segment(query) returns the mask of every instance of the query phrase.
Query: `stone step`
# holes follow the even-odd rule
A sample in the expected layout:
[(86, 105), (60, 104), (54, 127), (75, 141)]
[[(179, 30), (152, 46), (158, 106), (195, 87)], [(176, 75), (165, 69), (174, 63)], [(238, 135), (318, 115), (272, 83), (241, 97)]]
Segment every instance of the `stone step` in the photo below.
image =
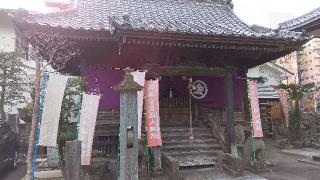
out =
[(165, 153), (168, 150), (184, 151), (187, 150), (196, 150), (200, 149), (205, 150), (203, 149), (210, 150), (220, 150), (221, 148), (219, 144), (215, 144), (214, 143), (210, 144), (186, 144), (180, 145), (164, 146), (162, 148)]
[(193, 156), (189, 156), (183, 157), (184, 156), (174, 157), (170, 157), (173, 158), (177, 163), (178, 161), (179, 166), (179, 170), (186, 169), (203, 168), (210, 167), (214, 167), (216, 163), (217, 159), (215, 156), (197, 155)]
[(171, 139), (163, 140), (162, 142), (163, 146), (171, 145), (188, 144), (193, 144), (191, 143), (195, 144), (208, 143), (217, 143), (219, 142), (215, 139), (213, 138), (206, 138), (204, 139), (193, 139), (195, 140), (185, 139), (179, 140)]
[[(176, 127), (174, 128), (181, 127), (189, 127), (189, 121), (184, 121), (176, 122), (164, 121), (166, 122), (161, 121), (160, 124), (160, 125), (162, 128), (169, 127)], [(193, 122), (193, 127), (207, 127), (209, 123), (207, 122)]]
[[(189, 135), (190, 133), (188, 129), (187, 131), (183, 131), (171, 132), (163, 132), (161, 131), (162, 136), (172, 136), (183, 135), (181, 136), (185, 135)], [(202, 134), (205, 135), (211, 134), (212, 136), (212, 134), (211, 130), (207, 129), (208, 130), (193, 130), (193, 134), (196, 135), (197, 135), (201, 136)]]
[[(162, 127), (160, 128), (162, 133), (169, 132), (189, 132), (189, 127), (185, 126), (183, 127)], [(193, 131), (206, 131), (211, 130), (207, 127), (195, 127), (194, 126)]]
[(209, 149), (211, 150), (201, 149), (202, 150), (197, 149), (199, 150), (184, 150), (186, 151), (167, 150), (163, 152), (164, 155), (176, 157), (181, 156), (185, 157), (195, 155), (202, 155), (213, 156), (217, 156), (218, 154), (219, 153), (223, 151), (221, 150), (213, 150)]
[[(189, 133), (173, 133), (171, 134), (162, 134), (162, 138), (164, 141), (169, 140), (185, 140), (189, 139), (190, 135)], [(212, 139), (214, 137), (211, 133), (203, 133), (199, 134), (194, 134), (194, 139), (209, 139), (207, 138)]]

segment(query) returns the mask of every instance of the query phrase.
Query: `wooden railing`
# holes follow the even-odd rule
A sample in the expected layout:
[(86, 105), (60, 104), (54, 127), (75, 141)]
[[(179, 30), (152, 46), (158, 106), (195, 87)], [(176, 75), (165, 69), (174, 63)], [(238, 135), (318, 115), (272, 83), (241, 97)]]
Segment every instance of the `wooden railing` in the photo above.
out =
[(209, 124), (211, 128), (213, 134), (218, 141), (224, 151), (225, 151), (226, 146), (226, 142), (223, 130), (217, 125), (216, 120), (212, 113), (209, 113), (208, 116)]

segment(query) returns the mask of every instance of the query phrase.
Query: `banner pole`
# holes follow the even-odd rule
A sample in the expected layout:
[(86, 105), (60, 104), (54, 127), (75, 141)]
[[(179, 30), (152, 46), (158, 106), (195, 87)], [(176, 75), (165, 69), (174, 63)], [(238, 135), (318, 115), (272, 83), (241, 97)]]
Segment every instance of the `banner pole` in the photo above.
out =
[(251, 145), (252, 146), (251, 149), (251, 157), (252, 161), (256, 161), (256, 157), (255, 150), (256, 148), (254, 139), (253, 126), (252, 115), (251, 110), (252, 106), (251, 108), (251, 102), (250, 104), (251, 100), (249, 94), (252, 95), (248, 92), (250, 92), (249, 85), (249, 81), (251, 80), (248, 80), (246, 84), (247, 88), (247, 92), (245, 93), (247, 93), (248, 101), (248, 109), (247, 109), (249, 116), (250, 131)]
[(46, 91), (46, 83), (49, 77), (49, 75), (48, 74), (44, 74), (43, 76), (41, 88), (40, 103), (40, 108), (38, 114), (38, 123), (36, 131), (36, 142), (34, 146), (34, 152), (32, 164), (32, 174), (31, 179), (34, 180), (34, 178), (35, 168), (38, 151), (39, 136), (40, 132), (41, 121), (42, 119), (43, 107)]
[(81, 92), (79, 99), (79, 101), (77, 103), (77, 108), (78, 110), (76, 120), (77, 118), (76, 130), (75, 135), (75, 139), (78, 140), (79, 128), (80, 118), (81, 112), (82, 98), (83, 96)]

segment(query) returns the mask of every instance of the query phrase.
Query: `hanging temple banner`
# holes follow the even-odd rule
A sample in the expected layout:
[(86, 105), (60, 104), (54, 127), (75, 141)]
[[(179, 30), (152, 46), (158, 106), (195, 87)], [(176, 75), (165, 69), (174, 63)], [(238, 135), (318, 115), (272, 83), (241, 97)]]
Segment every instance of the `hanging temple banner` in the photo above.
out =
[(251, 102), (250, 101), (251, 108), (252, 120), (254, 133), (254, 137), (263, 137), (262, 124), (261, 126), (260, 110), (259, 105), (258, 94), (257, 81), (255, 80), (250, 80), (249, 83), (250, 98)]
[(152, 147), (157, 146), (161, 146), (162, 144), (160, 128), (159, 104), (159, 85), (158, 80), (146, 80), (145, 85), (145, 93), (146, 113), (146, 119), (147, 137), (147, 141), (149, 146)]
[(59, 121), (61, 109), (64, 93), (66, 86), (68, 78), (69, 77), (57, 74), (50, 74), (46, 89), (46, 94), (45, 96), (43, 110), (41, 126), (40, 125), (39, 145), (44, 146), (56, 146), (57, 144), (57, 138)]
[[(142, 118), (143, 106), (143, 102), (144, 90), (140, 90), (142, 91), (137, 91), (137, 102), (138, 108), (137, 106), (138, 120), (138, 139), (141, 139), (141, 134)], [(130, 73), (133, 75), (134, 81), (138, 83), (140, 85), (144, 87), (145, 79), (145, 74), (146, 72), (135, 71)]]
[(100, 97), (99, 95), (84, 94), (83, 96), (81, 109), (80, 122), (78, 140), (82, 141), (81, 146), (81, 165), (90, 165), (91, 154), (96, 121)]

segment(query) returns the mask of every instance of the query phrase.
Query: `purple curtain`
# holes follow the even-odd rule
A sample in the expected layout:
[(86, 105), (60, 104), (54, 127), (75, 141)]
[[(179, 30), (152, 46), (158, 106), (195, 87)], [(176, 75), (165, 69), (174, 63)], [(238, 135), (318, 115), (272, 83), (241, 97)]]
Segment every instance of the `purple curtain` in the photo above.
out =
[(82, 73), (85, 78), (86, 84), (86, 91), (89, 92), (99, 93), (103, 95), (102, 96), (100, 100), (99, 107), (101, 109), (109, 109), (107, 108), (119, 109), (120, 105), (120, 93), (111, 88), (113, 86), (119, 83), (123, 79), (124, 71), (120, 70), (107, 69), (92, 67), (84, 67), (86, 68), (82, 68)]
[[(214, 108), (223, 109), (225, 108), (224, 82), (224, 77), (205, 77), (199, 76), (191, 78), (193, 81), (200, 80), (204, 82), (207, 86), (208, 91), (206, 96), (201, 99), (197, 99), (193, 98), (193, 102), (194, 101), (203, 106)], [(188, 96), (188, 91), (187, 89), (188, 81), (184, 80), (180, 77), (162, 77), (160, 83), (160, 91), (162, 95), (169, 94), (169, 90), (172, 85), (173, 96), (177, 96), (181, 95), (184, 96)], [(243, 100), (244, 88), (246, 81), (242, 76), (237, 76), (233, 78), (234, 100), (234, 108), (240, 108)]]
[[(116, 70), (106, 69), (94, 67), (86, 67), (81, 69), (86, 81), (86, 91), (89, 92), (101, 93), (102, 95), (99, 108), (102, 109), (112, 108), (116, 109), (120, 107), (120, 96), (119, 92), (115, 91), (111, 87), (117, 84), (122, 80), (124, 73), (122, 70)], [(192, 77), (193, 81), (200, 80), (207, 84), (208, 91), (207, 95), (202, 99), (192, 99), (201, 105), (208, 107), (223, 109), (225, 108), (224, 83), (224, 77), (205, 77), (199, 76), (197, 77)], [(162, 77), (159, 82), (160, 94), (169, 96), (169, 90), (172, 85), (174, 96), (188, 96), (188, 92), (187, 88), (188, 82), (180, 77)], [(235, 108), (240, 108), (243, 100), (244, 90), (246, 83), (245, 77), (246, 77), (245, 73), (239, 73), (233, 78), (234, 92), (234, 104)]]

